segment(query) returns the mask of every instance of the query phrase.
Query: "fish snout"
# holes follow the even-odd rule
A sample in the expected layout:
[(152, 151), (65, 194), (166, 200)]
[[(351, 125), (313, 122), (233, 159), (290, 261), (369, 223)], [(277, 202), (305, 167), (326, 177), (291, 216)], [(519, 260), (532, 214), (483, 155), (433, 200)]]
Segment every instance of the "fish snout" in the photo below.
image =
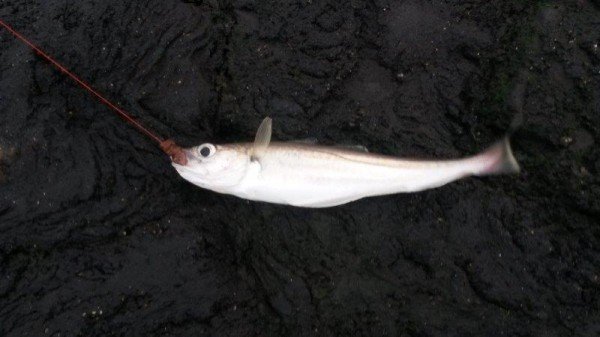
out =
[(182, 153), (185, 157), (185, 162), (184, 164), (174, 161), (172, 162), (172, 166), (178, 171), (180, 175), (204, 176), (208, 174), (208, 170), (192, 149), (182, 149)]
[(197, 157), (191, 149), (183, 149), (183, 154), (184, 154), (187, 161), (186, 165), (190, 165), (188, 164), (195, 161), (199, 161)]
[(187, 157), (184, 152), (184, 150), (171, 139), (168, 139), (160, 142), (160, 147), (166, 155), (167, 155), (171, 158), (172, 162), (180, 165), (187, 165)]
[(180, 160), (176, 160), (172, 159), (172, 165), (176, 168), (190, 168), (194, 165), (192, 164), (198, 162), (197, 158), (191, 150), (187, 149), (183, 149), (180, 153), (181, 158)]

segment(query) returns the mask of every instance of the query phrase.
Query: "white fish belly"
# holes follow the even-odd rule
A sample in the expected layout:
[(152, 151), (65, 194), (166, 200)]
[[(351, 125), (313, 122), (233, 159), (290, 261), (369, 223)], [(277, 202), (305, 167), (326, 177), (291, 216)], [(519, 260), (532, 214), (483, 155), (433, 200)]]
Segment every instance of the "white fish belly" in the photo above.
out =
[(389, 159), (384, 163), (379, 163), (375, 160), (367, 161), (353, 159), (332, 153), (313, 153), (306, 151), (281, 151), (274, 150), (260, 159), (260, 163), (255, 163), (256, 167), (250, 171), (243, 183), (238, 186), (232, 194), (249, 199), (305, 207), (328, 207), (344, 204), (364, 197), (405, 192), (413, 192), (440, 186), (472, 173), (468, 160), (462, 160), (439, 162), (397, 161), (393, 164)]

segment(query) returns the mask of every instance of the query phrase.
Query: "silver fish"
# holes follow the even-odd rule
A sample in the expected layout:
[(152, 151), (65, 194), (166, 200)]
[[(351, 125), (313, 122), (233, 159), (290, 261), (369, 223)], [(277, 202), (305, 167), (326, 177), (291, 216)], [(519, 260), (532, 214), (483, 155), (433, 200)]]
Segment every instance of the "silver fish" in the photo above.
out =
[(455, 160), (425, 160), (403, 159), (345, 148), (321, 146), (291, 142), (271, 142), (272, 120), (266, 117), (258, 129), (254, 143), (243, 143), (219, 145), (204, 144), (184, 150), (188, 160), (186, 165), (173, 164), (178, 173), (186, 180), (200, 187), (221, 193), (234, 195), (245, 199), (303, 207), (320, 208), (340, 205), (366, 197), (406, 192), (415, 192), (437, 187), (467, 176), (480, 176), (519, 172), (519, 166), (514, 157), (507, 137), (477, 155)]

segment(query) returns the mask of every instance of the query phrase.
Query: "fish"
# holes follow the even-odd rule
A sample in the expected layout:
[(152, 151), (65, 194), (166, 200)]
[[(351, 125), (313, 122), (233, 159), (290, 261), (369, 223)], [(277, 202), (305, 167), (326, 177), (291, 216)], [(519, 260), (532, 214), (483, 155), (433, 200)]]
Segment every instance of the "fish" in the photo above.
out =
[(271, 141), (272, 129), (272, 118), (266, 117), (260, 125), (253, 142), (217, 145), (209, 143), (183, 149), (187, 160), (184, 166), (173, 162), (173, 166), (181, 177), (191, 183), (205, 189), (250, 200), (308, 208), (322, 208), (342, 205), (362, 198), (400, 193), (416, 192), (438, 187), (465, 177), (518, 173), (520, 168), (512, 152), (508, 135), (479, 154), (458, 159), (430, 160), (404, 159), (386, 155), (369, 153), (364, 147), (354, 147), (322, 146), (298, 141), (282, 142)]

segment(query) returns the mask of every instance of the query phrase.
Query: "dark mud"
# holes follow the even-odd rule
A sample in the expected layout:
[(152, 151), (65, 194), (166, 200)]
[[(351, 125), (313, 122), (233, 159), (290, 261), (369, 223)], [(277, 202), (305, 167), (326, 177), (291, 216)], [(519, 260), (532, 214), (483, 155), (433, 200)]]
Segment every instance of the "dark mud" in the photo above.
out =
[(6, 33), (0, 31), (0, 336), (596, 336), (600, 335), (600, 149), (600, 3), (596, 1), (205, 1), (5, 1), (0, 1), (0, 15), (148, 125), (186, 145), (251, 139), (260, 120), (267, 114), (275, 119), (274, 137), (283, 140), (316, 137), (326, 143), (362, 143), (375, 152), (410, 156), (451, 157), (480, 150), (505, 132), (514, 114), (523, 113), (524, 125), (514, 136), (514, 151), (524, 170), (520, 176), (469, 179), (422, 193), (373, 198), (330, 209), (308, 210), (251, 202), (198, 189), (179, 178), (157, 147)]

